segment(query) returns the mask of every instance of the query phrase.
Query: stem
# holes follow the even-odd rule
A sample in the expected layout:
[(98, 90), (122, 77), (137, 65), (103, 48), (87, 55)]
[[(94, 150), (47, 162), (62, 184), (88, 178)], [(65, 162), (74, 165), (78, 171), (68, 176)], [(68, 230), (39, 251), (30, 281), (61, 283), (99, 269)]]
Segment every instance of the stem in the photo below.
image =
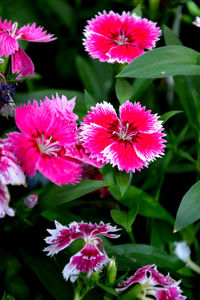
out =
[(200, 266), (193, 262), (189, 256), (186, 261), (188, 267), (192, 270), (199, 274), (200, 274)]
[(76, 289), (74, 295), (74, 300), (81, 300), (81, 298), (78, 291)]
[(131, 229), (127, 231), (132, 242), (134, 245), (136, 243), (135, 240), (134, 236), (132, 232), (132, 229)]

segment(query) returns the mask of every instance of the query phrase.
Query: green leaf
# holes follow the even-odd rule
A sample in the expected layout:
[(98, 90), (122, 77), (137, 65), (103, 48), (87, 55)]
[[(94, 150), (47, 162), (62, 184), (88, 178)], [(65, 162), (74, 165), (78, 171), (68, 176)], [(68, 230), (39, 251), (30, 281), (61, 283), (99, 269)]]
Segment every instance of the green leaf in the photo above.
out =
[(95, 106), (97, 102), (96, 102), (92, 96), (85, 90), (85, 103), (88, 110), (92, 109), (91, 108), (91, 106)]
[(124, 171), (120, 171), (116, 170), (115, 175), (116, 181), (121, 193), (121, 196), (123, 196), (127, 189), (130, 181), (131, 175), (131, 173), (128, 173)]
[(142, 8), (141, 4), (137, 4), (137, 6), (131, 11), (131, 15), (135, 14), (134, 13), (138, 16), (142, 17)]
[(105, 291), (110, 294), (118, 297), (119, 296), (117, 292), (115, 291), (116, 290), (103, 284), (97, 282), (97, 285)]
[(199, 114), (200, 108), (200, 80), (199, 76), (175, 76), (174, 79), (175, 85), (175, 89), (178, 94), (180, 100), (186, 114), (191, 126), (198, 132), (200, 131), (200, 118)]
[(5, 292), (4, 291), (3, 298), (2, 296), (1, 300), (15, 300), (15, 298), (14, 297), (10, 295)]
[(179, 39), (171, 29), (165, 25), (163, 27), (163, 33), (166, 45), (182, 45), (182, 43)]
[(121, 105), (122, 104), (125, 102), (125, 101), (130, 99), (133, 93), (133, 89), (129, 82), (123, 79), (117, 79), (116, 82), (115, 89), (117, 97)]
[(118, 224), (124, 227), (128, 232), (132, 231), (131, 228), (132, 225), (134, 221), (138, 211), (138, 207), (136, 204), (135, 206), (131, 208), (127, 211), (124, 211), (116, 209), (112, 209), (111, 211), (111, 215), (114, 221)]
[(39, 203), (37, 207), (39, 211), (43, 211), (48, 210), (59, 205), (63, 204), (76, 199), (85, 195), (91, 192), (99, 189), (105, 186), (105, 182), (100, 180), (83, 180), (83, 181), (75, 186), (71, 185), (65, 185), (61, 187), (59, 187), (55, 185), (50, 185), (41, 190), (41, 193), (38, 194), (39, 199)]
[(70, 285), (67, 284), (65, 280), (63, 280), (62, 273), (56, 269), (54, 262), (53, 264), (53, 259), (49, 259), (44, 256), (36, 255), (36, 254), (29, 251), (21, 248), (20, 251), (22, 254), (25, 262), (33, 271), (47, 290), (55, 299), (60, 300), (66, 300), (66, 295), (67, 295), (69, 299), (73, 299), (72, 290), (70, 289)]
[(119, 73), (117, 77), (142, 78), (160, 78), (177, 75), (200, 75), (200, 65), (197, 64), (199, 53), (193, 49), (182, 46), (176, 46), (166, 46), (162, 47), (149, 51), (135, 59), (129, 64)]
[(169, 119), (175, 115), (184, 112), (182, 111), (171, 111), (167, 112), (160, 117), (160, 118), (163, 122), (163, 124)]
[(180, 205), (177, 212), (175, 223), (175, 230), (178, 231), (191, 224), (200, 219), (200, 196), (199, 198), (200, 192), (200, 181), (199, 181), (193, 185), (184, 196), (181, 201)]
[(152, 264), (156, 264), (158, 267), (163, 268), (170, 269), (175, 271), (181, 268), (184, 264), (174, 255), (170, 255), (165, 251), (158, 248), (147, 245), (141, 244), (124, 244), (120, 245), (110, 246), (106, 248), (106, 252), (110, 258), (110, 256), (115, 256), (118, 262), (118, 269), (124, 271), (128, 269), (133, 270), (145, 265)]
[(42, 89), (44, 90), (40, 90), (32, 92), (17, 92), (15, 96), (15, 101), (17, 105), (26, 103), (30, 100), (31, 102), (35, 99), (39, 101), (40, 100), (44, 99), (46, 96), (50, 98), (51, 99), (53, 95), (55, 97), (57, 92), (60, 97), (63, 95), (66, 96), (69, 100), (74, 97), (76, 96), (76, 103), (74, 111), (77, 114), (82, 118), (86, 113), (87, 112), (84, 99), (84, 94), (78, 91), (73, 90), (53, 89)]
[(132, 98), (135, 102), (135, 100), (139, 100), (139, 99), (143, 93), (148, 87), (151, 83), (152, 83), (153, 79), (146, 79), (140, 78), (136, 78), (133, 83), (133, 94)]
[(96, 73), (93, 66), (85, 59), (83, 57), (79, 56), (77, 56), (76, 61), (77, 68), (79, 75), (84, 87), (88, 92), (89, 93), (97, 99), (99, 99), (102, 95), (102, 89)]
[(130, 208), (134, 206), (136, 204), (138, 205), (139, 209), (138, 213), (143, 216), (148, 217), (165, 220), (172, 224), (174, 224), (174, 220), (173, 218), (161, 204), (157, 201), (150, 195), (138, 188), (133, 186), (129, 186), (122, 199), (120, 194), (119, 187), (118, 186), (114, 186), (110, 188), (109, 189), (109, 190), (115, 199), (124, 205), (125, 205)]

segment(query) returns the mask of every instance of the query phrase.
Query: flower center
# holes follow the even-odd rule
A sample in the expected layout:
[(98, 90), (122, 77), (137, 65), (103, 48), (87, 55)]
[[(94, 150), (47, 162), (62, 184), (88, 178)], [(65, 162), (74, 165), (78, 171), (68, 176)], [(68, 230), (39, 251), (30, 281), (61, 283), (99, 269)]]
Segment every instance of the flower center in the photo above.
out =
[(125, 140), (132, 140), (133, 137), (138, 135), (137, 134), (138, 132), (136, 131), (136, 127), (131, 128), (132, 124), (127, 123), (124, 125), (120, 124), (119, 129), (119, 131), (112, 131), (113, 135), (117, 135), (120, 139)]
[(52, 142), (52, 136), (51, 136), (47, 139), (42, 133), (42, 135), (36, 138), (36, 141), (40, 152), (49, 155), (53, 155), (57, 156), (57, 154), (60, 150), (59, 142), (57, 141)]
[(127, 44), (128, 40), (128, 38), (126, 34), (127, 33), (121, 32), (120, 31), (120, 35), (118, 35), (117, 39), (114, 40), (117, 44), (121, 46), (122, 45)]
[(21, 33), (15, 36), (17, 30), (18, 24), (17, 22), (14, 22), (12, 26), (12, 30), (7, 30), (7, 31), (11, 37), (15, 38), (16, 40), (21, 38), (23, 34)]

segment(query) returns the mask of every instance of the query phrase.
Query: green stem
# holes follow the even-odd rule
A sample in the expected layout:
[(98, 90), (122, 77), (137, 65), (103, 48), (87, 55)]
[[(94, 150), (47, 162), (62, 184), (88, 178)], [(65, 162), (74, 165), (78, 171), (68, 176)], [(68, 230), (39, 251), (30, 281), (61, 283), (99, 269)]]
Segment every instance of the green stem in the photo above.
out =
[(136, 242), (134, 236), (132, 232), (132, 229), (131, 229), (127, 231), (132, 242), (134, 245)]
[(192, 270), (199, 274), (200, 274), (200, 266), (193, 262), (189, 256), (186, 261), (188, 267)]
[(74, 300), (81, 300), (81, 298), (79, 293), (76, 289), (74, 295)]

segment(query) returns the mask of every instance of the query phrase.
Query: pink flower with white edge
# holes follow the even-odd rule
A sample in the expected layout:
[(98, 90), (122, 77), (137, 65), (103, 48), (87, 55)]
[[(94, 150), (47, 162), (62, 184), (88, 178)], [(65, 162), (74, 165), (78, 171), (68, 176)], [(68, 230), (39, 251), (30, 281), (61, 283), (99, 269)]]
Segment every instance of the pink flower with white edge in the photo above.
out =
[(197, 16), (194, 22), (192, 22), (195, 26), (200, 27), (200, 17), (198, 16)]
[(158, 120), (157, 114), (151, 114), (150, 110), (145, 111), (145, 107), (142, 107), (141, 104), (136, 102), (133, 104), (129, 101), (127, 101), (121, 105), (119, 110), (120, 114), (120, 118), (118, 118), (114, 108), (110, 103), (104, 102), (93, 107), (92, 110), (83, 120), (80, 134), (84, 148), (90, 153), (90, 157), (94, 158), (105, 163), (110, 163), (114, 166), (117, 166), (120, 171), (124, 170), (127, 172), (136, 170), (141, 171), (143, 166), (147, 167), (149, 162), (154, 160), (164, 154), (165, 141), (164, 136), (162, 122)]
[(107, 62), (112, 63), (116, 62), (121, 63), (129, 63), (138, 56), (145, 53), (145, 49), (150, 50), (155, 47), (155, 43), (159, 38), (161, 31), (159, 27), (156, 27), (156, 23), (150, 21), (145, 18), (141, 18), (135, 14), (131, 15), (125, 12), (121, 15), (112, 11), (108, 13), (105, 11), (96, 15), (94, 19), (89, 20), (87, 25), (84, 30), (84, 44), (86, 51), (88, 51), (92, 58), (98, 58), (102, 62)]
[[(63, 104), (63, 100), (70, 102), (65, 97), (60, 99), (57, 94), (56, 99), (53, 97), (51, 101), (47, 96), (44, 100), (40, 102), (40, 106), (35, 99), (31, 105), (30, 100), (27, 105), (22, 105), (15, 110), (15, 118), (16, 124), (21, 131), (22, 132), (12, 132), (8, 134), (8, 140), (12, 147), (14, 153), (22, 165), (22, 168), (28, 176), (34, 175), (37, 170), (54, 183), (58, 185), (71, 183), (74, 184), (79, 182), (80, 180), (82, 168), (81, 167), (82, 162), (79, 159), (78, 155), (74, 157), (71, 149), (73, 149), (77, 142), (77, 125), (75, 121), (76, 115), (72, 112), (73, 108), (70, 104)], [(90, 159), (90, 164), (95, 166), (100, 164), (93, 159)], [(64, 111), (63, 107), (67, 108), (67, 105), (69, 109)]]
[(83, 239), (85, 243), (84, 247), (77, 253), (72, 256), (68, 264), (64, 267), (63, 272), (63, 276), (67, 281), (70, 276), (70, 280), (73, 282), (77, 279), (78, 275), (82, 272), (86, 272), (88, 278), (92, 273), (93, 271), (97, 271), (110, 262), (105, 251), (101, 239), (97, 236), (105, 236), (111, 238), (117, 238), (120, 236), (112, 233), (120, 230), (113, 226), (100, 222), (100, 225), (96, 224), (80, 222), (74, 222), (70, 223), (68, 227), (62, 225), (55, 220), (56, 229), (52, 230), (48, 229), (47, 231), (52, 235), (44, 239), (47, 243), (51, 245), (47, 247), (43, 250), (48, 252), (47, 256), (56, 254), (68, 246), (74, 241), (79, 238)]
[[(159, 273), (155, 265), (148, 265), (137, 270), (134, 275), (119, 284), (119, 288), (115, 290), (120, 293), (126, 290), (131, 286), (138, 283), (141, 284), (141, 291), (139, 292), (138, 299), (149, 299), (153, 296), (157, 300), (183, 300), (187, 298), (183, 295), (179, 285), (181, 281), (176, 281), (169, 276), (171, 275), (164, 276), (163, 274)], [(147, 297), (150, 296), (150, 298)]]
[(6, 214), (10, 216), (14, 216), (15, 214), (14, 210), (13, 209), (9, 207), (10, 197), (10, 195), (8, 189), (6, 185), (2, 184), (1, 180), (0, 182), (0, 218), (4, 218)]
[(16, 22), (12, 23), (11, 21), (8, 22), (5, 18), (4, 22), (0, 17), (0, 57), (4, 56), (7, 57), (11, 54), (12, 68), (12, 73), (18, 72), (17, 73), (21, 72), (20, 76), (34, 75), (34, 66), (30, 58), (22, 49), (19, 45), (18, 40), (24, 40), (32, 42), (48, 42), (52, 41), (56, 39), (52, 34), (47, 34), (47, 32), (43, 31), (43, 27), (36, 27), (36, 25), (34, 22), (32, 25), (28, 24), (18, 29), (18, 23)]
[(16, 185), (24, 185), (25, 183), (25, 176), (17, 160), (17, 159), (11, 150), (11, 146), (7, 143), (5, 139), (0, 139), (0, 180), (1, 184), (5, 185), (9, 184)]

